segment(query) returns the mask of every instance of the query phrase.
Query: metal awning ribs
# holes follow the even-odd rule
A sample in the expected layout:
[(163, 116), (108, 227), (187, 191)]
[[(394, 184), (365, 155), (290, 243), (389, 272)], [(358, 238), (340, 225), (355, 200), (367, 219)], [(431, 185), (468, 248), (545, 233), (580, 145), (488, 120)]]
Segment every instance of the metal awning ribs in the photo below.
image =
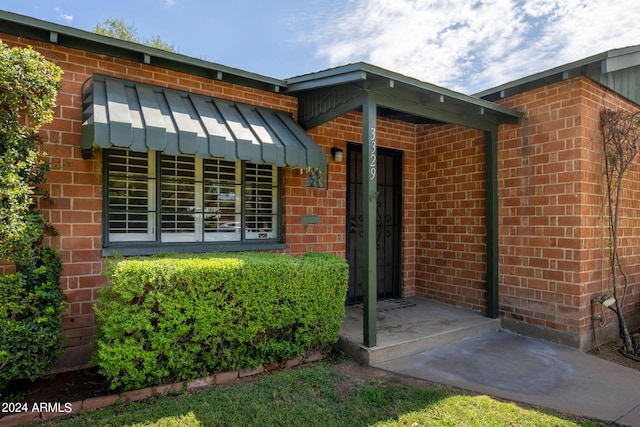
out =
[(130, 81), (95, 75), (83, 94), (82, 158), (91, 158), (94, 148), (121, 147), (140, 152), (151, 150), (163, 152), (170, 155), (189, 154), (204, 158), (215, 157), (233, 161), (243, 160), (258, 164), (264, 163), (299, 168), (326, 169), (326, 154), (294, 120), (291, 115), (284, 112)]

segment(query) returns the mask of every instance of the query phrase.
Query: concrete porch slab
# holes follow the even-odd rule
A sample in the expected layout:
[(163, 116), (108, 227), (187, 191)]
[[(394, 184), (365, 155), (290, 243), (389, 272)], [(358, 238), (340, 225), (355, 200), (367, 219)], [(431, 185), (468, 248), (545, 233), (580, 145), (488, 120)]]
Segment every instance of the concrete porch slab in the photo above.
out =
[(490, 319), (479, 313), (418, 297), (413, 297), (400, 300), (384, 301), (378, 302), (377, 324), (377, 346), (370, 348), (364, 346), (363, 331), (364, 310), (360, 305), (346, 307), (346, 316), (343, 322), (337, 347), (349, 357), (365, 365), (374, 366), (390, 360), (419, 353), (470, 337), (489, 332), (498, 331), (500, 326), (500, 319)]

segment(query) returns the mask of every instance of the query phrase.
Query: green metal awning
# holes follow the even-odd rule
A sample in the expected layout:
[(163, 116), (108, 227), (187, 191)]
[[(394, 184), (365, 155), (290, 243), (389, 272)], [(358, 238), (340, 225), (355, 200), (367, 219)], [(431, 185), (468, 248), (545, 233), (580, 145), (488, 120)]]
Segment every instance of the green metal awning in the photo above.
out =
[(280, 111), (135, 82), (95, 75), (83, 93), (82, 158), (90, 158), (94, 148), (120, 147), (140, 152), (151, 150), (160, 151), (170, 155), (189, 154), (203, 158), (216, 157), (232, 161), (244, 160), (257, 164), (265, 163), (300, 168), (326, 168), (326, 154), (288, 113)]

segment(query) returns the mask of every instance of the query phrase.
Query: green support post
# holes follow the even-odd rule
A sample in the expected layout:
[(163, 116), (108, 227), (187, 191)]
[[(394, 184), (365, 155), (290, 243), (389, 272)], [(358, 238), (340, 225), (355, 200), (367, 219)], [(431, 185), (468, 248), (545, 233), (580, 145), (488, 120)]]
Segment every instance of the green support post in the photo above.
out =
[(498, 294), (499, 276), (498, 220), (498, 185), (497, 180), (498, 168), (497, 139), (498, 131), (496, 129), (492, 131), (486, 131), (485, 135), (486, 147), (486, 260), (486, 279), (487, 301), (487, 317), (492, 318), (499, 318), (499, 298)]
[(362, 158), (363, 184), (364, 230), (363, 258), (364, 262), (364, 327), (363, 334), (365, 347), (375, 347), (377, 343), (377, 306), (376, 232), (376, 217), (378, 193), (377, 188), (377, 129), (376, 125), (377, 105), (367, 95), (363, 104), (363, 154)]

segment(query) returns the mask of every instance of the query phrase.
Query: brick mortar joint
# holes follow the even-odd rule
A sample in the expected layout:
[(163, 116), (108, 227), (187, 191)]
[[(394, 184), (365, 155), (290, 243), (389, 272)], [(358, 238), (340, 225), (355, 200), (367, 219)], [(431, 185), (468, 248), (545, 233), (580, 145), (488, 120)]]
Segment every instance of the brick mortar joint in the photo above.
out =
[[(85, 410), (101, 409), (116, 404), (126, 404), (136, 401), (141, 401), (153, 397), (160, 397), (175, 392), (194, 390), (201, 390), (208, 387), (219, 385), (215, 380), (218, 375), (235, 374), (234, 379), (250, 377), (273, 371), (267, 368), (277, 365), (281, 369), (289, 369), (302, 364), (313, 363), (322, 360), (323, 356), (321, 352), (315, 351), (298, 358), (279, 363), (275, 362), (266, 367), (262, 366), (257, 368), (234, 371), (217, 372), (213, 374), (185, 382), (157, 385), (110, 395), (87, 398), (83, 400), (66, 403), (60, 407), (65, 409), (68, 404), (72, 408), (71, 412), (23, 412), (0, 417), (0, 427), (5, 427), (19, 425), (25, 422), (42, 422), (52, 418), (70, 415), (76, 415), (84, 411), (85, 402), (96, 402), (91, 407)], [(141, 395), (137, 399), (135, 395)], [(242, 371), (243, 376), (239, 376)]]

